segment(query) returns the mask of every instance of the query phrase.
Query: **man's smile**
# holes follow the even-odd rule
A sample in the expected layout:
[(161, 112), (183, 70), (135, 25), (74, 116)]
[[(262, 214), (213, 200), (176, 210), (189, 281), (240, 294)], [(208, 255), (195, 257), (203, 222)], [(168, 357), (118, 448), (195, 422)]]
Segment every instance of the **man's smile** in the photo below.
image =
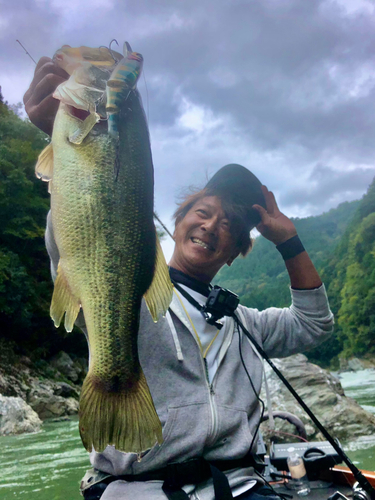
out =
[(193, 243), (197, 244), (206, 249), (213, 251), (215, 251), (215, 249), (209, 244), (198, 238), (194, 237), (192, 237), (191, 240)]

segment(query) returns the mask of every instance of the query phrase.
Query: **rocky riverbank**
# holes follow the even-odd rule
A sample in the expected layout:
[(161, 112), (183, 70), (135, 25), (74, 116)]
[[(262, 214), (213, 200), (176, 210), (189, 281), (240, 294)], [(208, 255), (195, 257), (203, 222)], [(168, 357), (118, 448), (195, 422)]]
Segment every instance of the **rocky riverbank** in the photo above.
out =
[(0, 435), (18, 434), (25, 432), (35, 432), (40, 430), (43, 420), (49, 419), (64, 418), (78, 413), (78, 402), (81, 384), (87, 372), (87, 360), (80, 358), (72, 359), (68, 354), (61, 352), (47, 362), (42, 360), (33, 363), (27, 356), (15, 356), (11, 350), (3, 349), (0, 359)]
[[(78, 413), (78, 401), (81, 384), (87, 372), (87, 360), (80, 358), (73, 359), (63, 351), (48, 361), (39, 360), (33, 363), (27, 356), (17, 356), (3, 348), (0, 354), (0, 435), (17, 434), (25, 432), (34, 432), (39, 430), (44, 420), (67, 418)], [(362, 408), (352, 399), (345, 396), (339, 379), (327, 371), (309, 362), (304, 355), (297, 355), (273, 361), (319, 419), (333, 435), (343, 441), (357, 437), (375, 434), (375, 416)], [(309, 440), (319, 440), (323, 438), (314, 426), (311, 421), (267, 364), (266, 371), (274, 411), (286, 411), (296, 415), (304, 422)], [(284, 421), (276, 419), (277, 440), (290, 440), (290, 434), (295, 434), (295, 428)], [(349, 370), (368, 368), (368, 362), (364, 366), (360, 359), (347, 366)], [(268, 423), (264, 423), (261, 430), (267, 439), (276, 433), (268, 427)], [(264, 392), (261, 397), (266, 400)]]
[[(275, 364), (319, 420), (333, 436), (344, 442), (362, 436), (375, 435), (375, 415), (365, 410), (351, 398), (346, 397), (339, 378), (318, 366), (308, 362), (306, 356), (299, 354), (286, 358), (273, 360)], [(307, 440), (311, 441), (324, 439), (311, 420), (272, 370), (267, 365), (266, 372), (268, 384), (270, 390), (273, 410), (289, 412), (299, 417), (306, 426)], [(296, 429), (290, 424), (276, 418), (276, 433), (270, 428), (268, 423), (262, 424), (262, 432), (268, 438), (274, 436), (278, 442), (292, 440), (290, 434), (296, 434)], [(263, 391), (262, 396), (265, 401), (266, 396)]]

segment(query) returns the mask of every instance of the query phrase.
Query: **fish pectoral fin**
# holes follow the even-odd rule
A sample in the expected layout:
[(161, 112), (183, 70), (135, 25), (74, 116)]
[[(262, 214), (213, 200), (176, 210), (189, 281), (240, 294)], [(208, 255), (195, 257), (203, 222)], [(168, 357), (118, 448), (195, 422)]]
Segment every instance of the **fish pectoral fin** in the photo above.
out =
[(53, 174), (53, 160), (54, 158), (53, 153), (53, 149), (52, 142), (42, 150), (43, 151), (39, 154), (35, 170), (36, 177), (46, 182), (51, 181)]
[(156, 234), (156, 251), (155, 268), (153, 280), (149, 288), (144, 296), (146, 303), (154, 322), (157, 322), (160, 315), (165, 315), (172, 300), (173, 288), (170, 278), (168, 268), (160, 243), (158, 236)]
[(86, 137), (95, 125), (97, 123), (100, 121), (100, 116), (95, 111), (88, 116), (86, 118), (80, 125), (74, 133), (69, 136), (69, 141), (74, 144), (81, 144)]
[(73, 294), (61, 267), (61, 263), (59, 261), (57, 272), (57, 277), (55, 281), (53, 294), (51, 303), (50, 312), (51, 317), (53, 320), (56, 328), (60, 325), (62, 318), (65, 312), (65, 321), (64, 323), (66, 331), (71, 332), (74, 326), (74, 324), (80, 310), (80, 300)]

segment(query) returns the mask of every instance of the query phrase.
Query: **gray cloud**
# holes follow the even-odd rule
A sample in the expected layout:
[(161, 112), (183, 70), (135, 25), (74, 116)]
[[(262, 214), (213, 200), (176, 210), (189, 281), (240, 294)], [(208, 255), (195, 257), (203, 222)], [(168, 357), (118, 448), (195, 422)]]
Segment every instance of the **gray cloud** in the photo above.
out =
[(174, 207), (175, 195), (186, 185), (204, 185), (206, 178), (227, 162), (239, 162), (252, 169), (278, 195), (282, 209), (291, 215), (306, 215), (329, 209), (343, 200), (361, 197), (372, 177), (375, 160), (375, 71), (373, 67), (375, 48), (375, 13), (371, 2), (346, 0), (286, 1), (262, 0), (191, 0), (184, 2), (142, 0), (122, 2), (115, 0), (20, 0), (16, 4), (0, 0), (0, 84), (5, 98), (12, 102), (20, 101), (32, 78), (33, 64), (14, 41), (19, 37), (35, 58), (53, 54), (62, 44), (98, 46), (116, 38), (121, 43), (127, 39), (144, 56), (147, 93), (143, 78), (139, 83), (149, 120), (155, 165), (156, 205), (160, 215), (169, 220)]
[(349, 201), (359, 198), (375, 176), (375, 168), (363, 168), (359, 167), (349, 171), (339, 171), (321, 164), (317, 164), (310, 173), (308, 181), (304, 183), (304, 187), (299, 189), (289, 189), (280, 196), (280, 202), (286, 205), (298, 205), (310, 207), (311, 212), (322, 212), (327, 210), (336, 204), (338, 199), (345, 193), (344, 199)]

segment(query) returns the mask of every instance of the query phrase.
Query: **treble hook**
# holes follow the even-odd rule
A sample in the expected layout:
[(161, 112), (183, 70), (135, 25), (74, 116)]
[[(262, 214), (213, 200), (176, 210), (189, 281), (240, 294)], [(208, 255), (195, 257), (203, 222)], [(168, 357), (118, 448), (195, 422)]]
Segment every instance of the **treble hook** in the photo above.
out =
[(118, 61), (119, 60), (115, 58), (112, 51), (111, 46), (114, 41), (119, 47), (119, 45), (116, 39), (112, 39), (109, 45), (109, 48), (108, 49), (111, 55), (115, 62), (116, 64)]

